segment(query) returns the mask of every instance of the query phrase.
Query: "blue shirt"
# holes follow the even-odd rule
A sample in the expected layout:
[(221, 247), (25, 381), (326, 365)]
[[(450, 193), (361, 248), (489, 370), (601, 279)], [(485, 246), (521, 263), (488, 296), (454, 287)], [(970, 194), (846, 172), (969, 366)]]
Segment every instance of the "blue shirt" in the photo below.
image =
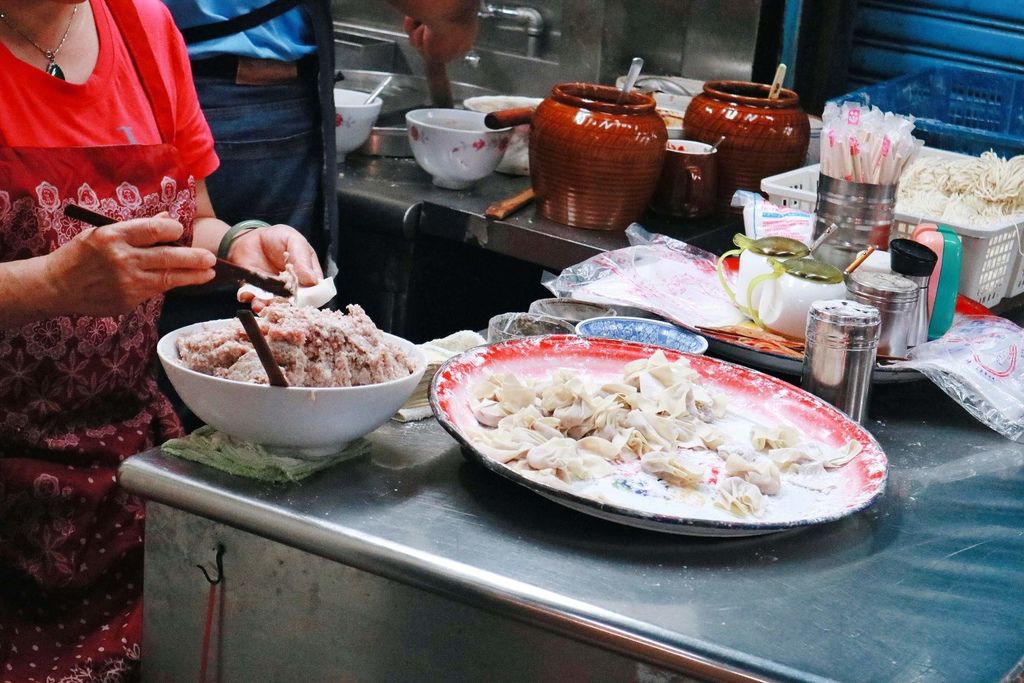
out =
[[(201, 59), (226, 54), (256, 58), (294, 61), (316, 51), (313, 31), (306, 15), (299, 6), (281, 15), (258, 26), (238, 34), (189, 45), (188, 50), (191, 59)], [(180, 29), (232, 19), (268, 4), (269, 0), (164, 0)]]

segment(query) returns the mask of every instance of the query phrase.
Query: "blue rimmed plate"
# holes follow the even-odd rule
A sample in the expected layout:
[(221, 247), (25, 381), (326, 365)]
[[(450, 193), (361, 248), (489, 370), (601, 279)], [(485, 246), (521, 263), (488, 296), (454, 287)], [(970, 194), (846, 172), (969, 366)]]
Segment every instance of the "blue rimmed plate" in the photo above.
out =
[(592, 318), (576, 324), (576, 333), (581, 336), (607, 338), (659, 346), (691, 354), (702, 354), (708, 349), (708, 341), (702, 336), (668, 322), (643, 318), (617, 316)]

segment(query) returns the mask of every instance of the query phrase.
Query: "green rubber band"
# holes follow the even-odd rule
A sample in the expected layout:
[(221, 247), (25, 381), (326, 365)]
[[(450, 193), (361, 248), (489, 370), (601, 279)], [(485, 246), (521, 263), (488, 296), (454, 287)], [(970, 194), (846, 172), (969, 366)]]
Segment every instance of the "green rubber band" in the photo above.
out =
[(240, 222), (232, 226), (225, 232), (220, 241), (217, 252), (217, 257), (223, 259), (227, 259), (231, 247), (233, 243), (237, 238), (246, 233), (253, 230), (266, 227), (270, 227), (270, 224), (264, 221), (256, 219), (249, 219)]

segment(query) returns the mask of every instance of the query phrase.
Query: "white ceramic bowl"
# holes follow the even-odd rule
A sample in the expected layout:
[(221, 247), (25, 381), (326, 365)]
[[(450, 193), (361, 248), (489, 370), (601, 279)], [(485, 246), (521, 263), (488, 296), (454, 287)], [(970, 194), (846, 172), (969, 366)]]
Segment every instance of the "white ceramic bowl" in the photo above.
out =
[(385, 338), (406, 352), (416, 365), (414, 371), (408, 376), (382, 383), (362, 386), (329, 388), (275, 387), (219, 378), (189, 369), (181, 362), (176, 349), (176, 338), (209, 325), (224, 325), (230, 320), (217, 320), (183, 327), (164, 336), (157, 344), (158, 356), (173, 386), (186, 405), (200, 418), (213, 427), (235, 438), (291, 450), (294, 457), (313, 458), (337, 453), (347, 443), (371, 432), (388, 420), (409, 398), (427, 367), (424, 355), (412, 342), (385, 333)]
[(684, 123), (685, 113), (681, 111), (657, 106), (656, 110), (665, 123), (668, 134), (670, 140), (682, 139), (684, 136)]
[(369, 93), (343, 89), (334, 89), (336, 150), (339, 163), (343, 163), (345, 156), (360, 147), (368, 139), (382, 107), (382, 100), (378, 97), (368, 104), (363, 104)]
[(491, 130), (484, 126), (484, 113), (452, 109), (420, 109), (407, 112), (406, 117), (409, 140), (415, 158), (420, 167), (432, 176), (433, 183), (442, 188), (459, 190), (467, 188), (494, 171), (503, 156), (512, 133), (512, 129)]
[[(501, 161), (495, 171), (508, 174), (525, 176), (529, 175), (529, 143), (530, 125), (526, 124), (514, 127), (508, 146)], [(542, 98), (536, 98), (512, 96), (479, 96), (464, 100), (463, 105), (467, 110), (486, 113), (516, 108), (531, 107), (535, 108), (542, 102)]]

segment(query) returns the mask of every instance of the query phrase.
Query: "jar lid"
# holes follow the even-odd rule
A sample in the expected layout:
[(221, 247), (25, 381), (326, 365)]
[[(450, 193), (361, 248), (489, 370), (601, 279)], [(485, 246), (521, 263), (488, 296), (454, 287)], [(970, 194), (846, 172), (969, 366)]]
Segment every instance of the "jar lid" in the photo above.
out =
[(756, 240), (752, 240), (744, 234), (735, 234), (733, 241), (736, 246), (764, 256), (779, 258), (802, 257), (808, 256), (810, 252), (807, 246), (800, 241), (790, 238), (777, 236), (765, 237)]
[(812, 303), (808, 313), (807, 334), (808, 344), (819, 340), (831, 347), (864, 348), (876, 345), (880, 337), (881, 325), (880, 312), (875, 306), (845, 299), (818, 300)]
[(838, 284), (844, 281), (843, 274), (838, 268), (810, 257), (801, 257), (799, 258), (790, 258), (779, 262), (786, 273), (802, 279), (823, 284)]
[(938, 258), (935, 252), (923, 244), (909, 239), (895, 239), (890, 241), (889, 248), (891, 259), (891, 269), (897, 273), (913, 277), (931, 276)]
[(874, 298), (897, 301), (914, 300), (917, 296), (918, 288), (916, 284), (902, 275), (896, 273), (869, 271), (859, 269), (850, 275), (847, 284), (848, 292), (855, 294), (862, 294)]

